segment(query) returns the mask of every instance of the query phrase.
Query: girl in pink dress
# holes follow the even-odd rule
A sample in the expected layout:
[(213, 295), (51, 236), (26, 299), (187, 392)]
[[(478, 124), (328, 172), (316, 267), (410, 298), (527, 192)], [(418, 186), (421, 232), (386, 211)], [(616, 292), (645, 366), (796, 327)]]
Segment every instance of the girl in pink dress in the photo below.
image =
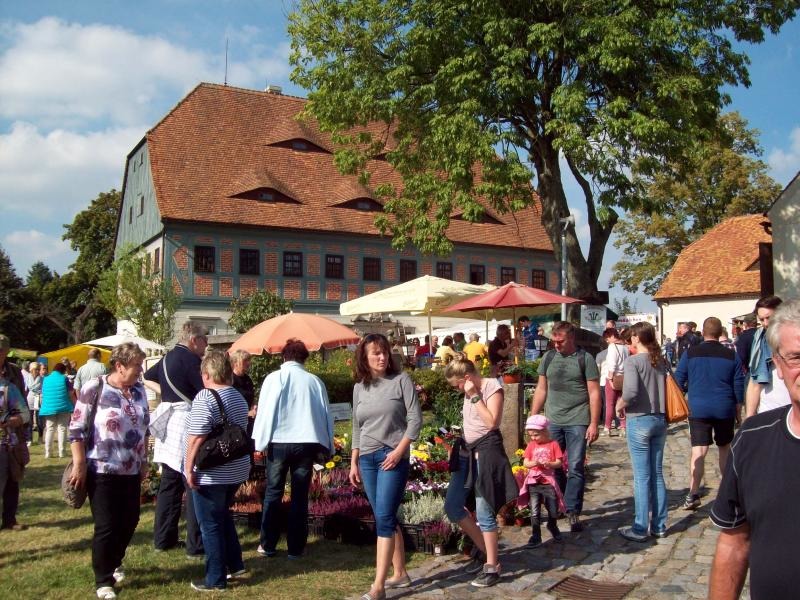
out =
[(530, 504), (531, 511), (532, 533), (527, 545), (531, 548), (539, 546), (542, 542), (541, 533), (541, 504), (544, 503), (547, 511), (547, 528), (554, 540), (560, 541), (561, 535), (557, 523), (558, 513), (566, 511), (562, 493), (555, 480), (554, 470), (562, 467), (562, 452), (558, 443), (550, 439), (548, 428), (549, 420), (543, 415), (533, 415), (526, 420), (526, 431), (531, 440), (525, 450), (523, 464), (529, 470), (521, 486), (518, 505)]

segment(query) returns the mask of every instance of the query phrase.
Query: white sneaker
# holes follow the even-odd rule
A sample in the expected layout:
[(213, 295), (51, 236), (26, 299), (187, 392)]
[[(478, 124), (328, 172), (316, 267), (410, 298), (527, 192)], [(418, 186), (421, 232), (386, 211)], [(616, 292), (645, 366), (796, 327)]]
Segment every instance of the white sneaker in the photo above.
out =
[(99, 599), (104, 600), (112, 600), (117, 597), (113, 587), (108, 586), (104, 586), (97, 589), (96, 594)]
[(116, 569), (115, 570), (113, 574), (114, 580), (118, 583), (124, 580), (126, 576), (124, 570), (120, 567)]

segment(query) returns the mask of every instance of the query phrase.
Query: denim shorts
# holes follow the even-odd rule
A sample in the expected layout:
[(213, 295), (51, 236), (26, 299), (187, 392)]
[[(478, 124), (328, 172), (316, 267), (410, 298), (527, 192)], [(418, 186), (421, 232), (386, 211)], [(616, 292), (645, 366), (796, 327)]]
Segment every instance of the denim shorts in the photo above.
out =
[[(445, 502), (445, 511), (449, 520), (455, 524), (468, 515), (465, 505), (468, 496), (474, 487), (474, 483), (478, 473), (478, 463), (474, 457), (460, 456), (459, 465), (459, 470), (452, 473), (448, 487)], [(476, 513), (478, 525), (482, 532), (492, 532), (497, 530), (496, 514), (490, 505), (476, 493)], [(464, 487), (470, 460), (473, 460), (473, 485), (470, 489)]]

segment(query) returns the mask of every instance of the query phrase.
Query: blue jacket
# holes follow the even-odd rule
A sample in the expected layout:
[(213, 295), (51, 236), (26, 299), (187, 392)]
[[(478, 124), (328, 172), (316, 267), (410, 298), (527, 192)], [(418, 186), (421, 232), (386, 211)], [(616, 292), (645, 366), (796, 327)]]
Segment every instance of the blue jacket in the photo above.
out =
[(42, 386), (42, 397), (39, 415), (43, 417), (64, 413), (72, 414), (74, 407), (70, 394), (68, 381), (66, 376), (57, 371), (53, 371), (43, 379)]
[(744, 401), (745, 377), (739, 357), (733, 349), (727, 348), (717, 341), (703, 341), (701, 344), (688, 348), (681, 357), (675, 373), (675, 379), (682, 389), (688, 390), (688, 401), (690, 412), (690, 417), (708, 419), (725, 419), (734, 417), (736, 405)]

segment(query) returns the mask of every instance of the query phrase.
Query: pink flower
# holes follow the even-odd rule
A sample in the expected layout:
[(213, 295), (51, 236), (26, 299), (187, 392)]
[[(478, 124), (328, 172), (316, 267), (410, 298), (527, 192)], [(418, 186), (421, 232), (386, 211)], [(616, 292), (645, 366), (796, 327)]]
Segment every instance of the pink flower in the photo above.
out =
[(106, 420), (106, 427), (109, 432), (115, 432), (119, 431), (120, 427), (120, 423), (118, 419), (110, 418)]

